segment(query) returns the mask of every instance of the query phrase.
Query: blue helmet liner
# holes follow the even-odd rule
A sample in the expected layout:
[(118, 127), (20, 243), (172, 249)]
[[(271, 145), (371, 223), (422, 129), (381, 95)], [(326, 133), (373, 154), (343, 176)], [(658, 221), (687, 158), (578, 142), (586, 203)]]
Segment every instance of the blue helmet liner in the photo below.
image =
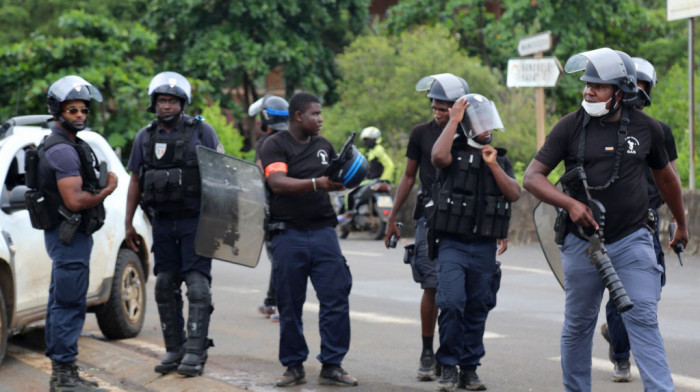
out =
[(337, 156), (332, 160), (325, 173), (332, 181), (340, 183), (347, 188), (353, 188), (357, 186), (363, 181), (369, 170), (369, 164), (366, 159), (352, 143), (357, 132), (353, 132), (346, 142)]

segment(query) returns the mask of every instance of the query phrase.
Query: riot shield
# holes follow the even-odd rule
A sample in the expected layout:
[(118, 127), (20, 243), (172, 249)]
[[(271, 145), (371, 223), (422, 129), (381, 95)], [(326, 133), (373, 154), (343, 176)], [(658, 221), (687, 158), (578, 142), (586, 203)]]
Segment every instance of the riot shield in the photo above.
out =
[(254, 268), (258, 262), (264, 239), (265, 195), (263, 175), (259, 167), (255, 164), (231, 157), (200, 145), (196, 146), (201, 180), (201, 210), (195, 245), (195, 252), (200, 255)]
[(546, 259), (557, 280), (563, 288), (565, 288), (564, 279), (564, 275), (562, 266), (561, 255), (559, 247), (555, 242), (555, 233), (553, 229), (557, 214), (557, 209), (553, 206), (539, 201), (533, 211), (533, 218), (537, 235)]

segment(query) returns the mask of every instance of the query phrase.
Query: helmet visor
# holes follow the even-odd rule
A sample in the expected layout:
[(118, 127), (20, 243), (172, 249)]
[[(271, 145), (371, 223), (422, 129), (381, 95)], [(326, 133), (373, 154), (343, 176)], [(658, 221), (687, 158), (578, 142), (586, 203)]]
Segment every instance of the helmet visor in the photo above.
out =
[(655, 70), (652, 64), (646, 60), (641, 58), (631, 58), (634, 62), (637, 73), (637, 79), (650, 83), (650, 87), (654, 87), (656, 83), (656, 75)]
[(496, 107), (492, 101), (485, 101), (481, 102), (477, 101), (469, 105), (466, 110), (466, 117), (469, 121), (467, 122), (463, 120), (462, 124), (465, 129), (471, 129), (470, 136), (475, 136), (488, 131), (499, 130), (504, 132), (504, 126)]
[[(187, 103), (191, 103), (191, 87), (189, 82), (181, 75), (175, 72), (162, 72), (155, 76), (150, 82), (148, 92), (149, 96), (153, 94), (157, 88), (160, 93), (169, 94), (181, 97), (181, 98), (186, 99)], [(158, 89), (161, 86), (166, 86), (170, 89)], [(182, 94), (177, 91), (178, 89), (182, 91), (185, 96), (181, 96)], [(170, 93), (169, 90), (173, 90)]]
[(261, 97), (256, 101), (252, 104), (250, 106), (248, 110), (248, 115), (252, 117), (256, 115), (262, 111), (263, 105), (263, 101), (266, 97)]
[[(71, 96), (84, 97), (89, 99), (93, 99), (101, 103), (103, 99), (99, 90), (81, 77), (73, 75), (69, 75), (60, 79), (51, 85), (49, 92), (61, 102), (65, 101)], [(88, 94), (85, 94), (86, 90)]]
[(430, 89), (435, 81), (439, 82), (443, 88), (447, 98), (455, 101), (462, 96), (468, 93), (459, 78), (452, 74), (446, 73), (438, 74), (427, 76), (419, 80), (416, 85), (416, 91), (426, 91)]
[(600, 48), (590, 51), (584, 52), (571, 56), (567, 61), (564, 68), (566, 73), (572, 73), (585, 70), (588, 61), (593, 65), (601, 80), (606, 81), (612, 81), (628, 75), (622, 58), (613, 50), (609, 48)]

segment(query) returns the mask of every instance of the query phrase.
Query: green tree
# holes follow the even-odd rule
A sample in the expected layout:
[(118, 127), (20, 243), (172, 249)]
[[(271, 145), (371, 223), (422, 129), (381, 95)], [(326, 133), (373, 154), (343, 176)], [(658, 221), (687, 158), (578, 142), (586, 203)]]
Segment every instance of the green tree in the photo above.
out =
[(415, 92), (415, 84), (423, 76), (446, 72), (462, 76), (469, 83), (471, 92), (480, 93), (495, 102), (506, 128), (506, 133), (494, 135), (494, 144), (509, 149), (510, 159), (528, 164), (535, 151), (534, 90), (507, 90), (499, 75), (483, 65), (478, 59), (467, 55), (460, 49), (458, 40), (444, 28), (438, 26), (433, 28), (423, 27), (394, 36), (376, 35), (366, 35), (354, 41), (338, 59), (338, 64), (343, 76), (339, 84), (340, 102), (324, 109), (324, 135), (339, 148), (350, 133), (368, 126), (377, 126), (382, 132), (384, 145), (397, 164), (398, 170), (402, 171), (405, 164), (404, 154), (410, 132), (415, 125), (432, 119), (429, 99), (425, 98), (426, 92)]
[[(208, 81), (212, 87), (212, 99), (220, 101), (225, 107), (234, 108), (239, 103), (244, 107), (233, 110), (240, 113), (258, 98), (257, 88), (265, 87), (265, 78), (272, 69), (281, 66), (288, 96), (298, 89), (304, 89), (323, 96), (328, 103), (337, 100), (335, 86), (338, 75), (335, 64), (335, 56), (353, 37), (364, 29), (368, 20), (369, 0), (339, 0), (318, 2), (270, 0), (210, 0), (152, 0), (148, 4), (142, 21), (159, 35), (156, 60), (161, 65), (181, 72), (186, 75)], [(246, 129), (249, 139), (254, 141), (253, 120), (249, 118)]]

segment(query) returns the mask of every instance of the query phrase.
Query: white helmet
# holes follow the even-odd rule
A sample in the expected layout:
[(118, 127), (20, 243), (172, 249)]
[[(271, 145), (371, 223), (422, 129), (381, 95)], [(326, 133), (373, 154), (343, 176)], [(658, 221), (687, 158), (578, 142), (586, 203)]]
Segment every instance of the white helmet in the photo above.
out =
[(378, 128), (371, 126), (363, 129), (360, 136), (361, 139), (377, 139), (381, 136), (381, 132)]

